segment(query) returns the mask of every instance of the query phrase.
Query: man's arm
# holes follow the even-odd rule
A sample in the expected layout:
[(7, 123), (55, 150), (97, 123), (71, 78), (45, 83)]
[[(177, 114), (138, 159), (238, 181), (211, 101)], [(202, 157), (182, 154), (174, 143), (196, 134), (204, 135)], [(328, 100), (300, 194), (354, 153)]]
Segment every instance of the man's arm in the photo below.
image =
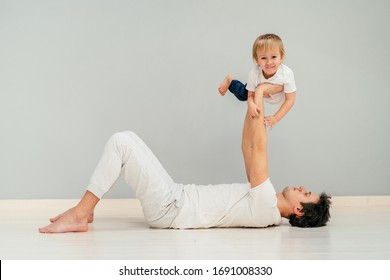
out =
[(259, 115), (259, 109), (255, 102), (255, 92), (249, 91), (248, 92), (248, 97), (247, 102), (248, 108), (248, 112), (251, 117), (258, 117)]
[(249, 171), (249, 175), (251, 187), (255, 187), (259, 185), (265, 181), (268, 177), (268, 167), (267, 148), (267, 144), (268, 140), (266, 130), (263, 122), (264, 116), (264, 105), (263, 96), (260, 92), (256, 91), (256, 105), (260, 108), (259, 117), (251, 118), (248, 119), (249, 131), (250, 136), (251, 134), (251, 153)]
[[(252, 139), (253, 133), (251, 128), (252, 124), (252, 117), (260, 117), (258, 112), (262, 111), (264, 116), (264, 107), (261, 101), (262, 109), (261, 111), (259, 107), (254, 101), (255, 93), (251, 91), (248, 91), (248, 110), (247, 114), (245, 118), (243, 131), (242, 138), (242, 143), (241, 147), (245, 164), (245, 168), (248, 181), (251, 182), (250, 171), (251, 173), (251, 162), (252, 144), (253, 140)], [(263, 96), (264, 95), (274, 94), (283, 91), (283, 85), (277, 85), (269, 83), (263, 83), (256, 88), (256, 94)], [(253, 104), (253, 110), (250, 109), (250, 104)], [(253, 114), (254, 109), (257, 115)]]
[(245, 166), (246, 173), (248, 181), (249, 183), (250, 181), (250, 173), (251, 155), (252, 137), (250, 127), (252, 117), (250, 116), (249, 112), (247, 112), (245, 117), (242, 136), (242, 140), (241, 147), (243, 155)]

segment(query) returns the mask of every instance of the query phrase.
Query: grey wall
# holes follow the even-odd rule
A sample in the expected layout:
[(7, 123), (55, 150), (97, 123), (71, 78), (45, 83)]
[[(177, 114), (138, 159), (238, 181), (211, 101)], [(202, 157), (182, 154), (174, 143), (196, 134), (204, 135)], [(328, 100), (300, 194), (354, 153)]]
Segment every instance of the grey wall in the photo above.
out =
[[(38, 1), (0, 0), (0, 198), (77, 198), (82, 195), (107, 139), (113, 132), (130, 129), (138, 133), (152, 149), (176, 182), (205, 184), (246, 181), (240, 146), (241, 134), (246, 105), (229, 95), (223, 98), (217, 93), (218, 84), (228, 72), (244, 80), (252, 66), (251, 53), (252, 42), (259, 34), (271, 32), (283, 37), (287, 54), (285, 63), (294, 70), (298, 88), (296, 105), (287, 116), (270, 134), (269, 154), (271, 179), (278, 190), (287, 185), (303, 185), (317, 192), (325, 190), (334, 195), (390, 195), (389, 181), (390, 153), (388, 147), (390, 140), (389, 85), (390, 1), (302, 1), (210, 1), (172, 0), (164, 1), (44, 0)], [(120, 180), (107, 197), (131, 197), (134, 193)]]

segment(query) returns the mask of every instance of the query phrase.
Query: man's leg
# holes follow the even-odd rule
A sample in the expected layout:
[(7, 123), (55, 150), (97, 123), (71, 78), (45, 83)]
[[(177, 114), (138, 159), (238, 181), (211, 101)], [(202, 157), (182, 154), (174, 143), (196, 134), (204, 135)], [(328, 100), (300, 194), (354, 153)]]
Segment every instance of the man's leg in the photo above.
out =
[(106, 146), (101, 159), (90, 180), (87, 190), (93, 193), (100, 198), (112, 187), (121, 174), (123, 175), (127, 184), (132, 187), (137, 197), (143, 204), (143, 200), (150, 200), (151, 197), (158, 202), (165, 203), (167, 193), (174, 183), (172, 179), (152, 152), (144, 142), (134, 133), (130, 131), (126, 131), (116, 133), (111, 137)]
[(87, 191), (84, 196), (77, 205), (69, 210), (53, 219), (51, 219), (53, 223), (45, 227), (39, 229), (39, 232), (44, 233), (53, 233), (76, 232), (84, 232), (88, 230), (88, 222), (92, 222), (91, 219), (95, 207), (100, 199), (91, 192)]
[[(78, 205), (55, 218), (50, 220), (55, 223), (40, 229), (40, 232), (50, 233), (54, 233), (74, 231), (86, 231), (88, 228), (87, 222), (93, 220), (93, 210), (100, 199), (113, 185), (123, 172), (126, 181), (135, 191), (136, 197), (140, 199), (142, 204), (146, 219), (151, 222), (161, 217), (161, 212), (167, 210), (155, 206), (168, 205), (177, 197), (179, 192), (175, 190), (173, 181), (158, 160), (146, 145), (138, 136), (131, 132), (127, 131), (114, 134), (109, 140), (106, 145), (102, 156), (91, 178), (85, 195)], [(83, 226), (75, 219), (75, 216), (82, 218), (82, 222)]]
[(95, 207), (103, 195), (109, 190), (119, 177), (121, 170), (124, 157), (128, 157), (129, 152), (122, 148), (118, 136), (120, 134), (116, 134), (110, 138), (105, 146), (102, 156), (92, 176), (86, 192), (84, 196), (76, 206), (70, 209), (54, 218), (49, 220), (53, 223), (38, 230), (43, 233), (83, 232), (88, 230), (88, 222), (93, 222), (93, 215)]
[(174, 183), (174, 181), (163, 167), (158, 159), (145, 143), (138, 136), (131, 132), (126, 132), (137, 147), (132, 153), (131, 160), (127, 161), (123, 166), (122, 171), (126, 183), (132, 187), (141, 203), (145, 219), (151, 227), (166, 228), (170, 226), (179, 208), (176, 207), (176, 203), (180, 198), (182, 194), (182, 185)]

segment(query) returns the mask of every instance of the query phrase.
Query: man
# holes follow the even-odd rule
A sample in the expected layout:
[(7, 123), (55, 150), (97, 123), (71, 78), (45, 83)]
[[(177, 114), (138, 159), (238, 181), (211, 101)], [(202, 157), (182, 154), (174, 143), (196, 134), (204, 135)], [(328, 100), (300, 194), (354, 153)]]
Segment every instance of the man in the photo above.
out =
[[(287, 187), (280, 193), (276, 193), (268, 175), (267, 142), (267, 136), (264, 124), (263, 100), (261, 97), (257, 109), (258, 116), (251, 117), (247, 114), (244, 125), (242, 147), (249, 184), (191, 185), (176, 184), (143, 141), (135, 134), (129, 131), (116, 133), (111, 137), (106, 145), (101, 159), (92, 176), (85, 195), (76, 206), (54, 218), (50, 219), (52, 223), (38, 230), (42, 233), (82, 232), (88, 230), (88, 224), (94, 221), (94, 208), (102, 197), (112, 186), (122, 173), (126, 182), (134, 189), (136, 197), (141, 201), (145, 219), (151, 227), (162, 228), (200, 228), (223, 227), (264, 227), (281, 224), (281, 217), (288, 218), (293, 226), (308, 227), (324, 226), (330, 218), (329, 212), (330, 198), (325, 194), (318, 195), (308, 191), (303, 187), (296, 188)], [(272, 86), (263, 86), (262, 93), (273, 92), (276, 88)]]

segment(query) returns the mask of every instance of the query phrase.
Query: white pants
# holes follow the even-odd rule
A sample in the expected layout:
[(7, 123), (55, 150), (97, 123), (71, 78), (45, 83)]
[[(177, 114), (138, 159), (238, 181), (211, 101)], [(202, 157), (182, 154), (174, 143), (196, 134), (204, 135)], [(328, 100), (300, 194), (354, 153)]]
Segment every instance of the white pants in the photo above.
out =
[(145, 218), (150, 226), (162, 228), (169, 228), (180, 209), (177, 203), (182, 194), (183, 188), (182, 184), (175, 184), (172, 179), (152, 152), (147, 146), (135, 133), (128, 131), (115, 133), (108, 141), (101, 158), (90, 180), (87, 190), (100, 198), (112, 187), (121, 174), (124, 176), (126, 183), (132, 187), (136, 196), (141, 202)]

